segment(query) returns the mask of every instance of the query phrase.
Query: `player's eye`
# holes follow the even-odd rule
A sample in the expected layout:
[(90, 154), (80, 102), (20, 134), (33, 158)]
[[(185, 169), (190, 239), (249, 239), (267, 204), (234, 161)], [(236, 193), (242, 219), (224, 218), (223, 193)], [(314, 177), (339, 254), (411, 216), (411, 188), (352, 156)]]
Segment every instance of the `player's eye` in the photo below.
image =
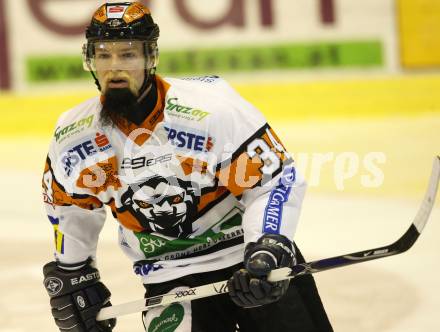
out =
[(175, 204), (181, 203), (183, 200), (183, 198), (179, 195), (175, 195), (177, 196), (173, 196), (172, 199), (172, 203)]
[(96, 56), (97, 59), (103, 60), (108, 59), (110, 58), (110, 54), (106, 53), (98, 53)]
[(133, 52), (123, 52), (125, 53), (121, 53), (123, 54), (121, 55), (123, 59), (131, 59), (136, 57), (136, 54)]
[(151, 207), (151, 204), (147, 202), (140, 200), (134, 200), (137, 205), (141, 208), (145, 209)]

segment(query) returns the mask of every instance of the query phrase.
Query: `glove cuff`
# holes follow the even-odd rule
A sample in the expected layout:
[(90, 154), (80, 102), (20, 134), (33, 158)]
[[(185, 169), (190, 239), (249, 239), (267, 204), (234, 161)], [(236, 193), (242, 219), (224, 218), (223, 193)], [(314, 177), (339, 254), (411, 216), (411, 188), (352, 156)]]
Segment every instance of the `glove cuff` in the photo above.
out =
[(89, 265), (93, 267), (95, 267), (93, 259), (90, 257), (86, 260), (81, 262), (70, 264), (61, 262), (58, 260), (56, 261), (56, 265), (63, 270), (68, 271), (75, 271), (79, 270), (83, 268), (87, 265)]
[(49, 262), (43, 267), (44, 281), (44, 285), (48, 294), (51, 298), (73, 293), (97, 283), (100, 279), (99, 271), (95, 268), (91, 266), (87, 262), (84, 266), (77, 270), (70, 271), (58, 266), (56, 262)]

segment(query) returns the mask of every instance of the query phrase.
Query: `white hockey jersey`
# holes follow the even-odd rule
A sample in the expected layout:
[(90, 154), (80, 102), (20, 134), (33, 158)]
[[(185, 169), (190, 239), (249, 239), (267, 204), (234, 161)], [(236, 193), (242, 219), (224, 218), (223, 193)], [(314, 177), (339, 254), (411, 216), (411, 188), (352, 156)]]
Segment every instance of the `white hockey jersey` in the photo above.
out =
[(49, 151), (43, 178), (43, 196), (49, 219), (55, 230), (56, 259), (65, 264), (74, 264), (95, 256), (98, 238), (106, 216), (105, 205), (109, 206), (113, 215), (119, 222), (119, 242), (122, 249), (133, 261), (135, 274), (141, 275), (144, 283), (158, 283), (194, 273), (216, 270), (242, 262), (244, 244), (256, 240), (264, 233), (280, 233), (293, 240), (305, 188), (305, 181), (295, 170), (292, 160), (260, 112), (242, 98), (223, 80), (215, 76), (184, 79), (163, 79), (157, 76), (158, 100), (155, 108), (141, 125), (101, 126), (100, 121), (101, 101), (99, 97), (93, 98), (64, 113), (59, 119)]

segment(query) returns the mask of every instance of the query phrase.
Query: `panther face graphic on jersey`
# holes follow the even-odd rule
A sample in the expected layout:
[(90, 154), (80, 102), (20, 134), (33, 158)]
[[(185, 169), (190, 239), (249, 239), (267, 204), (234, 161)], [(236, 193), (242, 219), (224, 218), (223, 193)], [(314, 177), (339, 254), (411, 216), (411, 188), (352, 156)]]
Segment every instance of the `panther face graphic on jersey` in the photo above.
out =
[(199, 197), (195, 195), (196, 190), (191, 186), (191, 182), (184, 181), (175, 177), (166, 178), (159, 176), (155, 176), (140, 184), (132, 186), (121, 196), (121, 202), (141, 223), (147, 230), (160, 233), (164, 235), (183, 238), (192, 233), (192, 223), (195, 219)]

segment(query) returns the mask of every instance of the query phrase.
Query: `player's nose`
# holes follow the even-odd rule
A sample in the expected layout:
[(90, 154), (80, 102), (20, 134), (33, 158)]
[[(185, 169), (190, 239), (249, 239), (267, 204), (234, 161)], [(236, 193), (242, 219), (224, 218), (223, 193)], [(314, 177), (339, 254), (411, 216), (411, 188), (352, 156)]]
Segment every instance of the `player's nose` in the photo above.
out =
[(122, 68), (122, 61), (120, 57), (116, 54), (112, 54), (110, 61), (109, 68), (109, 70), (114, 71), (120, 71)]

